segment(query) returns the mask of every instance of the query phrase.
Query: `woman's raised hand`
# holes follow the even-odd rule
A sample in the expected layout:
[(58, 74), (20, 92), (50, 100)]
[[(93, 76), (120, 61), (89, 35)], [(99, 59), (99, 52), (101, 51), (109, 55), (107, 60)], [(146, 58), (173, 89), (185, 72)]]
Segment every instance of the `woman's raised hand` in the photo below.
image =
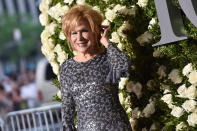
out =
[(103, 44), (107, 49), (109, 41), (108, 36), (108, 34), (111, 28), (110, 26), (103, 26), (102, 24), (101, 29), (101, 30), (103, 33), (101, 36), (100, 43)]

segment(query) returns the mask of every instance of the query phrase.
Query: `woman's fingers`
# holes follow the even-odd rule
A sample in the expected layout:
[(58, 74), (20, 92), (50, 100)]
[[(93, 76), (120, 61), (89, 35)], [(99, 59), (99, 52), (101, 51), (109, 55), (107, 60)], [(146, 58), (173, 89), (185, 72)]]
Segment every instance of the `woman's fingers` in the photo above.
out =
[(108, 35), (108, 33), (111, 28), (110, 26), (104, 26), (102, 25), (101, 27), (103, 31), (103, 35), (101, 36), (107, 37)]

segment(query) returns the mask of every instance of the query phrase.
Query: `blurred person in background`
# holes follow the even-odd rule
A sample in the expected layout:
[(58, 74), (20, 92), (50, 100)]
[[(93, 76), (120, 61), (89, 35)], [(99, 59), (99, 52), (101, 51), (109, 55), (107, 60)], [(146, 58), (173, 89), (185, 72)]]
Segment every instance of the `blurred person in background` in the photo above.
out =
[(11, 102), (7, 97), (7, 95), (4, 88), (2, 84), (0, 82), (0, 117), (4, 119), (5, 121), (5, 117), (8, 112), (12, 110), (12, 109), (11, 106), (12, 108), (12, 103)]
[(29, 108), (38, 107), (40, 104), (40, 102), (38, 98), (38, 91), (36, 87), (36, 85), (33, 81), (33, 83), (31, 83), (29, 78), (28, 77), (24, 77), (23, 80), (23, 87), (22, 85), (20, 92), (21, 90), (21, 99), (26, 101), (27, 103), (27, 107)]

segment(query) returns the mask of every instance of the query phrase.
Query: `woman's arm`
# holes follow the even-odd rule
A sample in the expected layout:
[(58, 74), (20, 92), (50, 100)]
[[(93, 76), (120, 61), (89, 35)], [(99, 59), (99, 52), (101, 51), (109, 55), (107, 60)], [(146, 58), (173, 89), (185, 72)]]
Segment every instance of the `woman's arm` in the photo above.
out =
[(115, 45), (111, 42), (110, 41), (107, 48), (107, 52), (108, 60), (111, 66), (114, 70), (119, 70), (125, 72), (129, 72), (129, 69), (131, 65), (131, 61), (127, 55), (123, 52)]
[(108, 83), (119, 83), (121, 77), (129, 77), (130, 73), (131, 61), (127, 55), (123, 52), (115, 45), (113, 43), (109, 42), (107, 49), (107, 57), (109, 64), (110, 68), (109, 73), (107, 76), (106, 81)]
[(107, 49), (107, 58), (109, 63), (110, 69), (109, 73), (106, 79), (106, 82), (109, 83), (118, 83), (120, 79), (120, 77), (129, 77), (131, 64), (131, 61), (125, 53), (123, 52), (116, 46), (111, 42), (110, 42), (108, 38), (108, 34), (110, 29), (110, 26), (102, 26), (103, 34), (100, 40), (101, 44), (103, 44)]
[(62, 120), (62, 131), (76, 131), (76, 129), (74, 123), (75, 109), (75, 105), (74, 100), (71, 93), (70, 94), (69, 89), (66, 85), (65, 82), (64, 68), (66, 67), (62, 66), (65, 64), (62, 64), (60, 72), (60, 82), (61, 88), (62, 104), (61, 110)]

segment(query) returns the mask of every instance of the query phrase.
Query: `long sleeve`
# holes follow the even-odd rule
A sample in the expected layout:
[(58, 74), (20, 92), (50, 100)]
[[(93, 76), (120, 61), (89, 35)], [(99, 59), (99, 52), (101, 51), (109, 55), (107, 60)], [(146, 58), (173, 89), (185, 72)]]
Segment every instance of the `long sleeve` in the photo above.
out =
[(75, 109), (75, 105), (74, 100), (70, 92), (69, 93), (69, 89), (66, 85), (65, 80), (64, 70), (63, 67), (61, 67), (60, 76), (61, 93), (62, 99), (62, 105), (61, 109), (62, 119), (62, 131), (76, 131), (76, 129), (74, 123)]
[(112, 43), (110, 41), (107, 49), (107, 55), (108, 59), (107, 57), (109, 63), (110, 69), (109, 73), (106, 79), (106, 82), (109, 83), (118, 83), (120, 79), (120, 77), (129, 77), (130, 73), (130, 69), (129, 71), (131, 65), (131, 61), (127, 55), (123, 52), (116, 46)]

